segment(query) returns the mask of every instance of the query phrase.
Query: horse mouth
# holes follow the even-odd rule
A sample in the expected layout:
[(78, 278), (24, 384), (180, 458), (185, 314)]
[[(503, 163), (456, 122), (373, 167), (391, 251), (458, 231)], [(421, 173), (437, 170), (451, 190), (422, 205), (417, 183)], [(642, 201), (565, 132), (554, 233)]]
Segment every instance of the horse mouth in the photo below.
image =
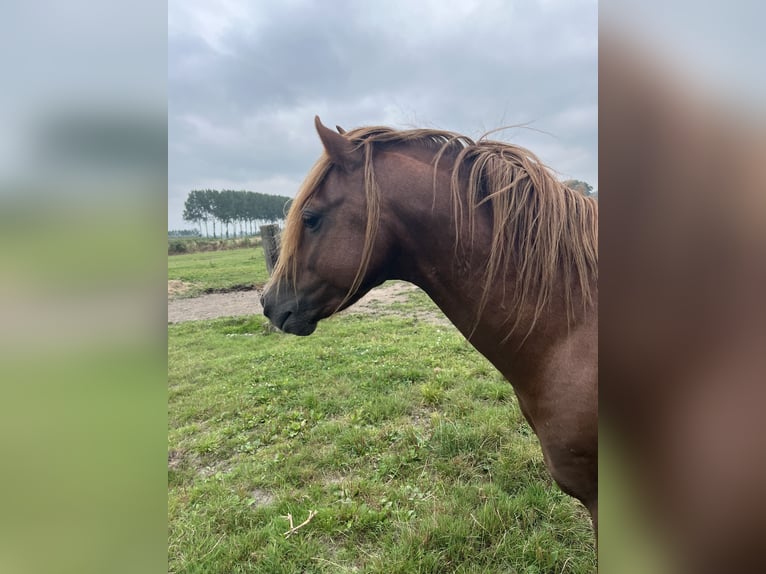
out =
[(307, 336), (312, 334), (316, 330), (317, 323), (301, 317), (291, 311), (288, 311), (277, 326), (283, 332), (299, 336)]
[(261, 304), (263, 308), (263, 313), (276, 328), (285, 333), (301, 336), (308, 336), (314, 332), (318, 322), (322, 317), (321, 313), (317, 313), (313, 306), (301, 305), (299, 300), (291, 297), (286, 297), (277, 291), (266, 290), (261, 299)]

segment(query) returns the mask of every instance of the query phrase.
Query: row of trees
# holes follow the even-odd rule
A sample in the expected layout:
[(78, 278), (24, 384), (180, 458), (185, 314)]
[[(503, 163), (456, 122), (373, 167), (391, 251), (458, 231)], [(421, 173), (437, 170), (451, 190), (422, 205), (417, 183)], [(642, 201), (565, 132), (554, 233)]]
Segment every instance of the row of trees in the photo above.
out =
[[(246, 191), (204, 189), (190, 191), (184, 205), (183, 220), (198, 224), (201, 235), (204, 226), (204, 235), (208, 238), (211, 224), (213, 237), (217, 239), (219, 230), (221, 237), (230, 238), (230, 231), (235, 238), (239, 227), (239, 235), (253, 235), (258, 226), (267, 223), (274, 223), (284, 219), (290, 201), (289, 197)], [(574, 190), (586, 195), (597, 196), (590, 184), (577, 180), (568, 180), (563, 183)]]
[(221, 190), (191, 190), (184, 204), (183, 220), (199, 224), (201, 234), (204, 223), (204, 235), (210, 237), (208, 223), (211, 223), (213, 237), (217, 238), (217, 222), (221, 237), (230, 238), (230, 230), (235, 238), (239, 227), (239, 235), (253, 235), (258, 226), (267, 223), (274, 223), (284, 219), (290, 199), (287, 197), (247, 191)]

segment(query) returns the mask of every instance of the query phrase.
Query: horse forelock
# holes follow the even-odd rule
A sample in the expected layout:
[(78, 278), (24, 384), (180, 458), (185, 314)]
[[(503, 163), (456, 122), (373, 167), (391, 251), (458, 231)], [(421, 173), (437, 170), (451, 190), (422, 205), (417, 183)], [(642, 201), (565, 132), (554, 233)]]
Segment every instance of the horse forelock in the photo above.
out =
[(297, 277), (297, 259), (296, 254), (299, 248), (303, 229), (302, 220), (302, 212), (318, 189), (332, 166), (329, 157), (325, 152), (312, 167), (292, 203), (286, 217), (284, 229), (280, 235), (279, 244), (279, 255), (269, 283), (278, 283), (286, 280), (291, 286), (295, 287), (295, 281)]
[[(453, 132), (429, 129), (397, 130), (379, 126), (352, 129), (345, 134), (357, 148), (364, 151), (364, 187), (367, 221), (360, 265), (355, 278), (341, 306), (352, 297), (363, 281), (370, 263), (380, 218), (380, 195), (375, 176), (373, 159), (376, 149), (398, 144), (410, 144), (434, 150), (434, 170), (446, 154), (453, 158), (450, 190), (455, 228), (455, 251), (473, 239), (479, 209), (487, 203), (490, 207), (492, 223), (491, 242), (476, 320), (477, 325), (496, 282), (515, 264), (515, 281), (511, 307), (532, 309), (533, 317), (527, 336), (559, 288), (563, 288), (568, 321), (574, 320), (579, 308), (586, 309), (593, 304), (593, 291), (598, 273), (598, 206), (594, 200), (566, 187), (533, 153), (519, 146), (481, 138), (477, 141)], [(286, 278), (294, 283), (297, 273), (297, 254), (303, 231), (301, 213), (333, 167), (330, 158), (324, 153), (309, 173), (290, 208), (281, 240), (280, 255), (273, 277), (278, 281)], [(509, 336), (517, 329), (520, 315), (509, 326)], [(469, 235), (468, 241), (462, 235), (466, 228)]]

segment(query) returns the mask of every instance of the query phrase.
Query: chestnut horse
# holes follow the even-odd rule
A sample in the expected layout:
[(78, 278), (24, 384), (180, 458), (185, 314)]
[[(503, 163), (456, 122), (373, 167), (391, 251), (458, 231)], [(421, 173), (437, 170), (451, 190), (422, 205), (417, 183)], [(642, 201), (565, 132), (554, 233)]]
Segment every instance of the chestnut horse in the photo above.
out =
[(539, 438), (547, 468), (562, 490), (583, 502), (597, 525), (597, 342), (598, 203), (562, 185), (532, 153), (520, 147), (483, 138), (477, 141), (451, 132), (424, 129), (399, 131), (383, 127), (364, 127), (347, 132), (328, 129), (316, 117), (315, 124), (325, 152), (308, 175), (287, 216), (278, 262), (262, 298), (265, 315), (282, 331), (298, 335), (311, 335), (318, 321), (353, 304), (369, 290), (389, 279), (406, 280), (422, 288), (461, 332), (513, 385), (522, 412)]

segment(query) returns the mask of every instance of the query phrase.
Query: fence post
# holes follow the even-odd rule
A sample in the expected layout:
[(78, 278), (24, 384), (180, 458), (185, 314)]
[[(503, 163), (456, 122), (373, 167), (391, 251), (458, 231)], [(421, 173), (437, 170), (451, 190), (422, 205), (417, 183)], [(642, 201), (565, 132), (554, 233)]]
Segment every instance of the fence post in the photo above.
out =
[(271, 275), (275, 266), (279, 252), (279, 227), (275, 224), (266, 225), (260, 226), (261, 239), (268, 273)]

